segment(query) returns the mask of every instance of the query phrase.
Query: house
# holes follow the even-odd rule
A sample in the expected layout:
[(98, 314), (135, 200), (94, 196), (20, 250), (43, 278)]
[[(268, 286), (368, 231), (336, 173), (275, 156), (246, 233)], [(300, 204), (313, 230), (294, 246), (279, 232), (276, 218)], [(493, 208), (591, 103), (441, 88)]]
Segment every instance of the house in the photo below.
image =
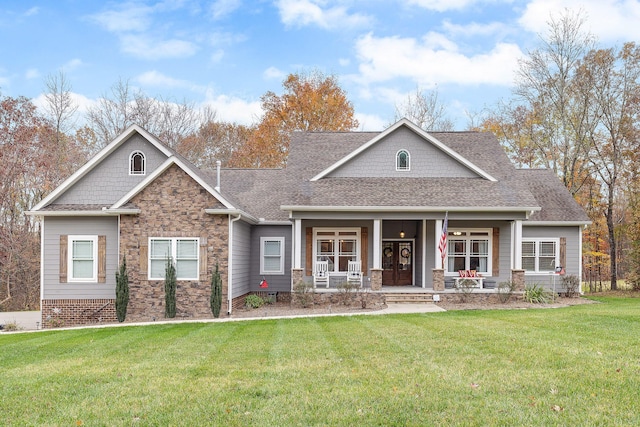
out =
[[(316, 263), (326, 262), (330, 290), (344, 281), (349, 261), (359, 261), (364, 285), (374, 291), (409, 285), (415, 290), (446, 295), (461, 272), (474, 271), (480, 276), (478, 292), (495, 293), (496, 283), (513, 280), (523, 288), (526, 282), (559, 287), (554, 272), (560, 265), (567, 274), (581, 276), (581, 232), (590, 220), (551, 171), (515, 169), (493, 135), (475, 132), (426, 132), (404, 118), (382, 132), (336, 132), (296, 133), (292, 137), (285, 169), (220, 169), (204, 172), (137, 125), (130, 127), (28, 212), (42, 219), (41, 290), (43, 325), (55, 319), (68, 325), (99, 321), (114, 321), (115, 272), (125, 256), (131, 281), (128, 320), (150, 320), (164, 317), (164, 270), (168, 256), (175, 262), (178, 278), (177, 317), (209, 317), (210, 277), (217, 264), (223, 279), (223, 312), (231, 314), (249, 293), (265, 291), (259, 286), (264, 279), (270, 291), (285, 299), (299, 281), (313, 282)], [(448, 241), (442, 258), (439, 245), (444, 228)]]

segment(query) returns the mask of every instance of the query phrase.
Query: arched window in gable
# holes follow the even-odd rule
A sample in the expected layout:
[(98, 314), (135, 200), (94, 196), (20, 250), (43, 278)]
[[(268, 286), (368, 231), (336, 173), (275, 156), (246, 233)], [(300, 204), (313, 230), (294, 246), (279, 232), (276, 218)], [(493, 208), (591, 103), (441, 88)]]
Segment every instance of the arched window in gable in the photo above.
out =
[(145, 175), (146, 171), (146, 163), (144, 154), (140, 151), (133, 151), (130, 156), (130, 162), (129, 175)]
[(403, 149), (397, 152), (396, 157), (396, 170), (399, 171), (409, 171), (410, 169), (410, 155), (408, 151)]

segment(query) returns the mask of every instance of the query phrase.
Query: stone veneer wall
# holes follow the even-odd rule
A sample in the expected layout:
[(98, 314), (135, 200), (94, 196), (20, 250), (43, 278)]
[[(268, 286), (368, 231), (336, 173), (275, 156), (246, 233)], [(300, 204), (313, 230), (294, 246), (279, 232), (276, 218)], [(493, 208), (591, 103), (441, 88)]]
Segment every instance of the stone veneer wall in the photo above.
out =
[(228, 291), (227, 287), (228, 255), (228, 215), (210, 215), (203, 211), (208, 208), (221, 208), (220, 203), (188, 175), (174, 164), (131, 200), (131, 203), (142, 211), (137, 215), (122, 215), (120, 222), (120, 255), (126, 255), (130, 281), (130, 298), (127, 316), (127, 321), (146, 321), (164, 319), (165, 304), (164, 281), (147, 280), (148, 259), (147, 254), (149, 237), (200, 237), (200, 262), (206, 262), (206, 270), (201, 269), (199, 281), (178, 281), (176, 292), (177, 318), (203, 318), (212, 317), (209, 301), (211, 292), (210, 283), (212, 271), (218, 263), (223, 285), (222, 294), (223, 301), (221, 313), (228, 313)]
[(118, 322), (115, 311), (115, 300), (111, 299), (58, 299), (54, 300), (41, 300), (42, 321), (41, 324), (43, 329), (50, 328), (89, 324)]

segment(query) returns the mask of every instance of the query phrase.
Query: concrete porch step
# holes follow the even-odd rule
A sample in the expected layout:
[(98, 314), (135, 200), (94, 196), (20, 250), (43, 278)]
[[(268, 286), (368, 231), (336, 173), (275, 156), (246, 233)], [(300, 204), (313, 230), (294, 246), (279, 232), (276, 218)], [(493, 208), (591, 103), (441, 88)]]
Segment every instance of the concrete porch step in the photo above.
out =
[(397, 293), (385, 293), (385, 299), (387, 303), (433, 303), (433, 295), (430, 293)]

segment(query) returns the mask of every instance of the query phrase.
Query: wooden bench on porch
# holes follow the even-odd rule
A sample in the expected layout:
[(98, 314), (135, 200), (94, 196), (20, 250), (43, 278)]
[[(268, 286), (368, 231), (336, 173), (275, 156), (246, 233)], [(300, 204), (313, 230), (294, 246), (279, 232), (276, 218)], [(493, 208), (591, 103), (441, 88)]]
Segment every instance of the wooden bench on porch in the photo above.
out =
[(473, 287), (482, 289), (483, 287), (484, 277), (479, 274), (476, 270), (459, 270), (458, 272), (459, 276), (454, 278), (456, 288), (460, 286), (461, 283), (465, 280), (469, 280), (474, 283)]

